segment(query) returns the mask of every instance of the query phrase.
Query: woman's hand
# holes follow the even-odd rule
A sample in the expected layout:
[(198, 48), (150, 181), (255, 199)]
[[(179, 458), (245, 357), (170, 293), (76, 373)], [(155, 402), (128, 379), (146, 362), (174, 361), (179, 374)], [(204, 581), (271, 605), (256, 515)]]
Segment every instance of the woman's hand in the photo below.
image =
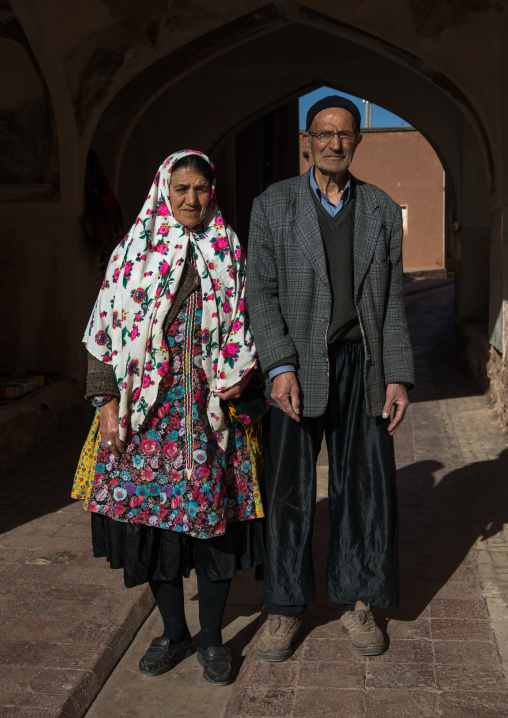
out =
[(243, 391), (247, 385), (250, 381), (252, 376), (252, 372), (249, 372), (236, 384), (231, 387), (225, 391), (218, 394), (221, 399), (225, 400), (236, 399), (240, 398)]
[(118, 460), (125, 451), (124, 443), (119, 437), (119, 426), (118, 422), (119, 416), (119, 405), (118, 400), (116, 397), (99, 408), (100, 416), (100, 433), (102, 442), (115, 457)]

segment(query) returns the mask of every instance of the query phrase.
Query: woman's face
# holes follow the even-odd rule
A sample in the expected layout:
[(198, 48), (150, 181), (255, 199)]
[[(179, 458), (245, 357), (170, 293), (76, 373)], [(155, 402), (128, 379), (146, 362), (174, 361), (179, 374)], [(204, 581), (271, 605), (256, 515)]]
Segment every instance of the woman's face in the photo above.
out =
[(190, 229), (200, 223), (204, 219), (210, 201), (211, 193), (210, 182), (199, 172), (191, 168), (183, 168), (172, 173), (169, 188), (169, 198), (173, 215), (177, 222), (185, 227)]

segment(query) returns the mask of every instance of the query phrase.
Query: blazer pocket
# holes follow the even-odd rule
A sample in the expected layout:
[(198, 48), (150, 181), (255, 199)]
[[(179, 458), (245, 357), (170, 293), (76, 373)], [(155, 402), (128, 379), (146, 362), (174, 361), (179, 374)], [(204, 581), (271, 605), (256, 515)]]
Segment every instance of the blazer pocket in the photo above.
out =
[(371, 266), (371, 271), (375, 273), (379, 273), (380, 274), (386, 272), (389, 268), (391, 264), (387, 255), (381, 258), (374, 260)]

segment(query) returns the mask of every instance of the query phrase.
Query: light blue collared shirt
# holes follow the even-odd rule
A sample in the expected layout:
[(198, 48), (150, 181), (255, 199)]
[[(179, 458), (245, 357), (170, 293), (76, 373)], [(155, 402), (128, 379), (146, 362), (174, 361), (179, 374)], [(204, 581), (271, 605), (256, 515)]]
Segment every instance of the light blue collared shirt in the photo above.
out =
[[(314, 176), (314, 166), (313, 164), (310, 174), (310, 185), (323, 207), (328, 211), (331, 216), (335, 216), (344, 206), (350, 198), (351, 192), (351, 177), (349, 171), (346, 173), (347, 180), (339, 202), (336, 206), (330, 201), (326, 194), (322, 192), (317, 183)], [(272, 380), (279, 374), (290, 371), (294, 372), (296, 368), (292, 365), (284, 365), (273, 369), (269, 373), (269, 379)]]
[(346, 179), (346, 183), (339, 202), (336, 206), (331, 202), (325, 193), (319, 188), (314, 175), (314, 166), (313, 164), (310, 174), (310, 186), (315, 193), (321, 204), (329, 213), (331, 216), (335, 216), (342, 209), (349, 199), (351, 194), (351, 177), (349, 171), (347, 172)]

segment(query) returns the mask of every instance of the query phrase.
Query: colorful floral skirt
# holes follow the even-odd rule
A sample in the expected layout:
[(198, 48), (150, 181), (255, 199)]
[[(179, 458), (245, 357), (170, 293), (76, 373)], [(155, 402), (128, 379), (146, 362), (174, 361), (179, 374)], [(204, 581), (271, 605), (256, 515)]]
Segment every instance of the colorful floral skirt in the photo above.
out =
[(229, 421), (229, 443), (225, 450), (221, 449), (209, 424), (206, 412), (208, 392), (206, 377), (201, 365), (201, 319), (202, 305), (201, 292), (197, 291), (188, 298), (166, 336), (171, 360), (160, 370), (164, 372), (156, 401), (140, 430), (128, 437), (123, 455), (118, 461), (103, 444), (99, 450), (88, 510), (121, 521), (180, 532), (199, 538), (208, 538), (224, 534), (227, 521), (245, 521), (262, 515), (256, 508), (257, 489), (255, 485), (252, 457), (247, 445), (246, 429), (239, 420)]
[[(161, 380), (157, 399), (140, 430), (128, 437), (123, 455), (117, 461), (103, 444), (99, 448), (95, 476), (87, 509), (98, 516), (92, 521), (95, 555), (106, 555), (114, 567), (125, 566), (134, 559), (134, 564), (126, 574), (126, 584), (130, 585), (174, 573), (176, 565), (185, 576), (196, 564), (194, 554), (200, 555), (217, 543), (219, 551), (235, 559), (227, 568), (221, 567), (217, 574), (230, 573), (234, 567), (246, 568), (264, 561), (261, 529), (256, 528), (253, 534), (247, 527), (262, 516), (252, 456), (248, 448), (246, 430), (240, 421), (230, 419), (228, 447), (222, 451), (208, 422), (206, 411), (208, 392), (206, 377), (201, 367), (201, 328), (202, 296), (199, 290), (187, 299), (165, 337), (170, 351), (170, 359)], [(195, 542), (187, 539), (199, 539), (197, 553), (193, 547)], [(229, 524), (238, 523), (240, 527), (230, 530)], [(237, 560), (235, 543), (242, 558)], [(166, 557), (159, 555), (165, 545)], [(177, 541), (179, 535), (187, 541)]]

